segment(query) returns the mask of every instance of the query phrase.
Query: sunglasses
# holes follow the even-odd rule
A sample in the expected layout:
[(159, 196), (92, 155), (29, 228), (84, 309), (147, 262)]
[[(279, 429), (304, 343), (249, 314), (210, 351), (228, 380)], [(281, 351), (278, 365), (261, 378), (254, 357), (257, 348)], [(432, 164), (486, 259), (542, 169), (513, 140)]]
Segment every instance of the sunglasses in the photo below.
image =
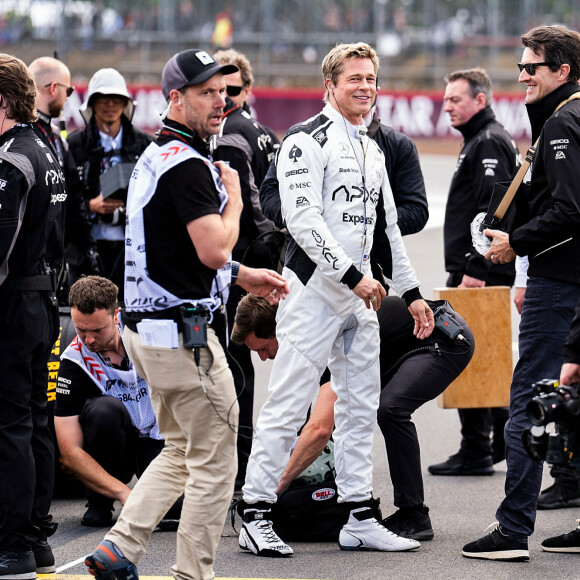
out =
[(45, 88), (47, 88), (53, 84), (55, 84), (58, 86), (65, 87), (66, 91), (67, 98), (71, 96), (75, 89), (75, 87), (66, 85), (56, 82), (52, 83), (49, 83), (44, 85)]
[(244, 89), (245, 85), (239, 86), (232, 86), (228, 85), (227, 84), (226, 89), (228, 96), (232, 97), (239, 96), (243, 89)]
[(521, 73), (524, 69), (528, 75), (533, 76), (536, 74), (536, 67), (543, 66), (556, 66), (556, 63), (548, 62), (542, 62), (538, 63), (526, 63), (528, 64), (516, 63)]

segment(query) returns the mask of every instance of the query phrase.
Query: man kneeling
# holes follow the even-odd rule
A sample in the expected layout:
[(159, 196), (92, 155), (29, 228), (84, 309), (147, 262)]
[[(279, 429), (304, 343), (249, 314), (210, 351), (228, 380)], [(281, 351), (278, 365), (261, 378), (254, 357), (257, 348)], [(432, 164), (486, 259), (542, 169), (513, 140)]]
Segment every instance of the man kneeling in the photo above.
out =
[[(135, 474), (139, 477), (164, 446), (152, 408), (147, 384), (137, 373), (125, 350), (119, 326), (117, 302), (118, 286), (106, 279), (95, 275), (79, 279), (70, 289), (69, 300), (72, 320), (78, 335), (63, 353), (58, 379), (55, 415), (55, 428), (62, 462), (88, 489), (87, 510), (81, 520), (82, 525), (93, 527), (106, 527), (112, 525), (113, 506), (115, 499), (124, 504), (131, 491), (127, 484)], [(180, 513), (180, 502), (176, 502), (160, 525), (160, 529), (176, 529)]]

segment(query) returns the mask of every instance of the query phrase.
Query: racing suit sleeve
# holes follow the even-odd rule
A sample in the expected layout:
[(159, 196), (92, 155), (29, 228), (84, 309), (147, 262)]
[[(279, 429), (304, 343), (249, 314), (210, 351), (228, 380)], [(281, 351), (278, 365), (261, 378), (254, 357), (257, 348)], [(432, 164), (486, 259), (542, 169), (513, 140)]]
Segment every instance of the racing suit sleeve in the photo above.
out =
[[(323, 211), (323, 200), (322, 196), (325, 168), (326, 164), (322, 147), (309, 135), (299, 132), (286, 137), (281, 147), (278, 158), (277, 176), (279, 181), (282, 215), (291, 236), (307, 255), (328, 278), (337, 283), (343, 282), (343, 276), (351, 269), (348, 286), (353, 289), (362, 277), (362, 273), (358, 272), (340, 244), (334, 238), (322, 215)], [(295, 189), (296, 181), (308, 184), (303, 188)]]
[[(580, 225), (580, 194), (578, 188), (578, 160), (580, 156), (580, 137), (576, 123), (572, 124), (569, 117), (553, 116), (544, 125), (542, 141), (539, 148), (544, 163), (547, 186), (552, 198), (551, 203), (545, 211), (514, 231), (510, 235), (510, 244), (518, 255), (527, 255), (532, 257), (577, 233)], [(564, 155), (555, 160), (555, 152), (549, 141), (567, 141), (567, 148)]]

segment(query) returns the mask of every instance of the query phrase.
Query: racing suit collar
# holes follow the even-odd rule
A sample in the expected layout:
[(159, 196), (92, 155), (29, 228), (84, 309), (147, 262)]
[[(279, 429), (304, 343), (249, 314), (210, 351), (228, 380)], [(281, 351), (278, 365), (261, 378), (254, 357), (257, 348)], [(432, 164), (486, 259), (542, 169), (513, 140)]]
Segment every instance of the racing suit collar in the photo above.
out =
[(539, 136), (545, 123), (552, 114), (558, 105), (574, 93), (580, 91), (580, 87), (575, 83), (569, 82), (560, 86), (538, 102), (526, 104), (526, 106), (532, 130), (532, 142), (535, 142)]
[(364, 123), (360, 125), (353, 125), (328, 102), (323, 109), (322, 113), (341, 128), (347, 132), (351, 137), (359, 139), (368, 134), (368, 130)]
[(460, 131), (465, 140), (467, 140), (477, 133), (486, 125), (491, 121), (495, 121), (496, 117), (491, 107), (486, 107), (477, 113), (466, 123), (455, 128)]

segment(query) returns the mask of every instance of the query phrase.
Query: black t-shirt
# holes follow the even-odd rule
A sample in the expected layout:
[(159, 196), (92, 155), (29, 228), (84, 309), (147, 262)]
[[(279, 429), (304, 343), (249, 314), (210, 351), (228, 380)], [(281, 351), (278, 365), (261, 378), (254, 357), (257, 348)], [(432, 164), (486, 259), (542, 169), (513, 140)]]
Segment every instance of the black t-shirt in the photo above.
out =
[(103, 396), (101, 390), (79, 365), (67, 359), (62, 359), (59, 370), (56, 394), (55, 416), (64, 417), (80, 415), (87, 400), (94, 397)]
[(198, 256), (187, 229), (187, 224), (196, 219), (213, 214), (219, 214), (220, 199), (209, 169), (202, 160), (192, 159), (178, 165), (163, 175), (159, 181), (156, 192), (143, 211), (148, 273), (153, 281), (176, 296), (182, 298), (209, 298), (212, 281), (216, 271), (203, 265)]

